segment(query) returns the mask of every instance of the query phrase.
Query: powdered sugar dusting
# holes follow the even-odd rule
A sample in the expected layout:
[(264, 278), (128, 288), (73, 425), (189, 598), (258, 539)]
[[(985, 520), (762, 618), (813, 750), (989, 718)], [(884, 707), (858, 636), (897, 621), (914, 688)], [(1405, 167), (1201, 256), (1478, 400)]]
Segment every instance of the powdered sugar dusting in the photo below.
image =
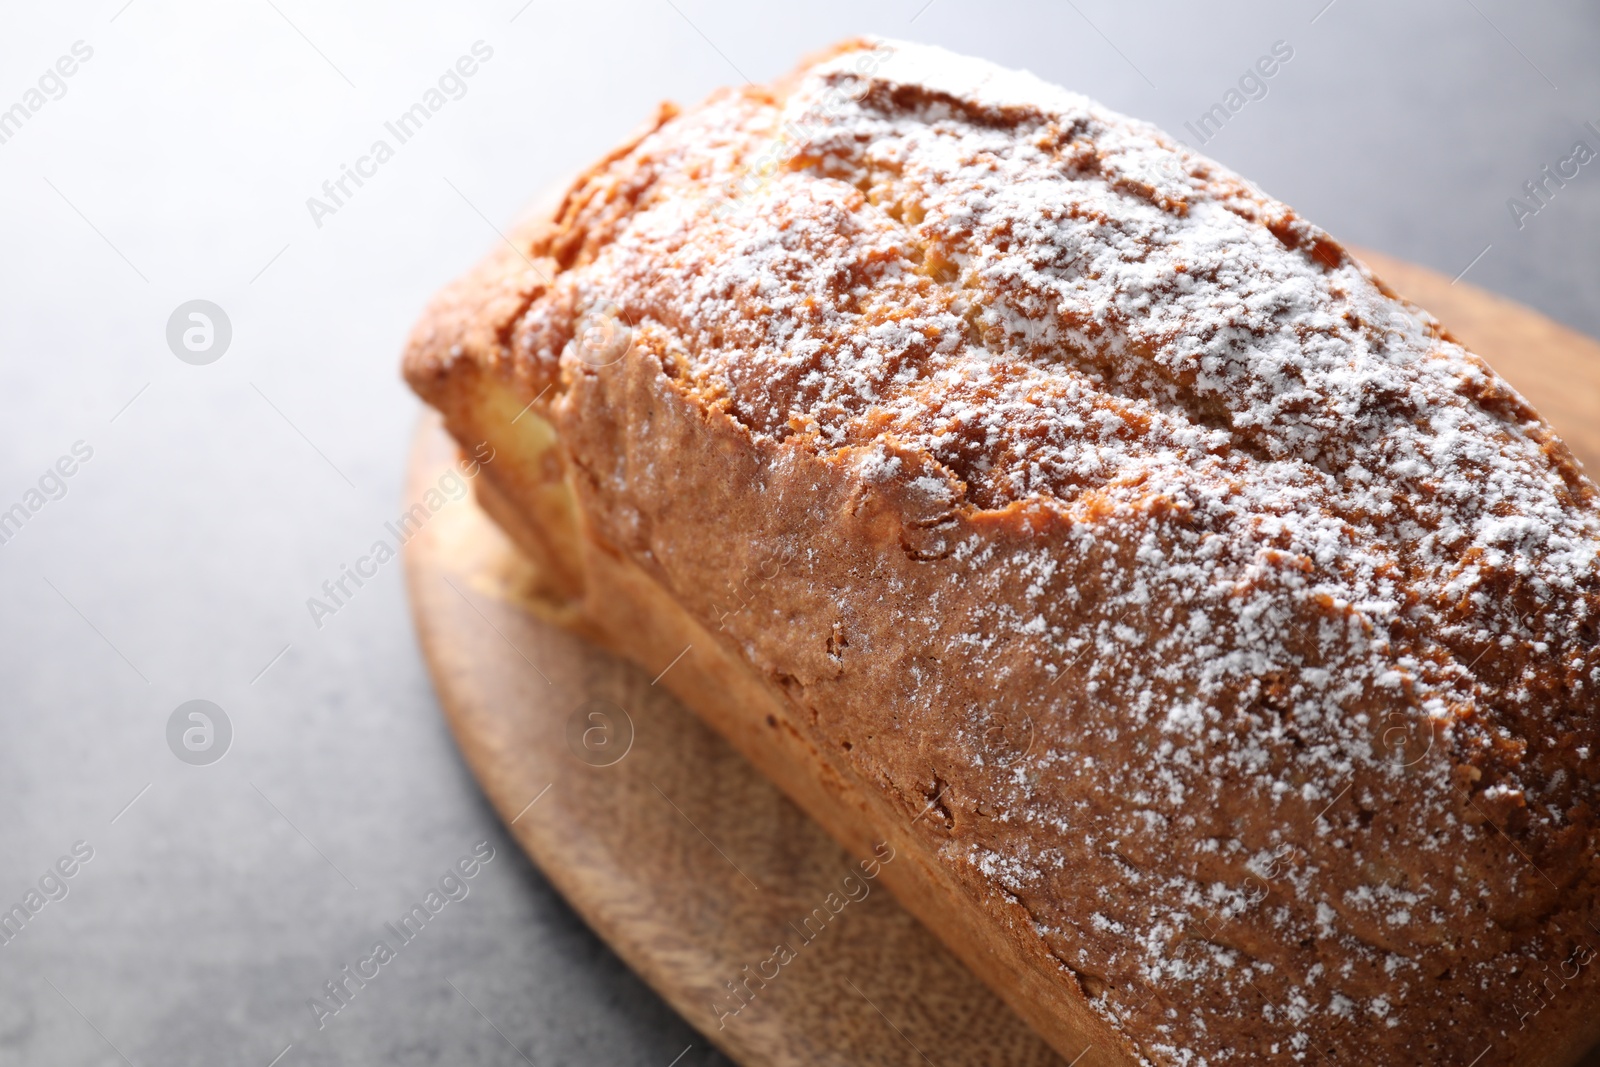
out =
[[(1592, 845), (1595, 769), (1576, 756), (1596, 743), (1600, 532), (1593, 492), (1528, 405), (1425, 313), (1397, 302), (1329, 236), (1221, 167), (1071, 92), (935, 49), (894, 44), (841, 54), (812, 68), (785, 99), (729, 92), (664, 125), (569, 197), (559, 274), (516, 326), (516, 347), (548, 376), (597, 373), (564, 353), (574, 320), (599, 302), (623, 309), (642, 357), (789, 458), (844, 461), (862, 485), (900, 494), (910, 557), (960, 577), (962, 617), (890, 580), (871, 595), (898, 605), (900, 630), (995, 687), (954, 737), (907, 740), (950, 786), (945, 856), (996, 899), (1018, 908), (1100, 1015), (1156, 1063), (1315, 1062), (1358, 1029), (1394, 1064), (1441, 1048), (1469, 989), (1571, 943), (1577, 901), (1557, 885)], [(895, 723), (948, 711), (960, 682), (905, 656)], [(1024, 757), (997, 759), (985, 736), (1025, 713), (1038, 736)], [(886, 672), (865, 632), (840, 662)], [(757, 612), (735, 634), (755, 661), (765, 655)], [(1474, 1035), (1507, 1033), (1517, 1015), (1477, 1013)], [(1032, 544), (994, 531), (1037, 530)]]

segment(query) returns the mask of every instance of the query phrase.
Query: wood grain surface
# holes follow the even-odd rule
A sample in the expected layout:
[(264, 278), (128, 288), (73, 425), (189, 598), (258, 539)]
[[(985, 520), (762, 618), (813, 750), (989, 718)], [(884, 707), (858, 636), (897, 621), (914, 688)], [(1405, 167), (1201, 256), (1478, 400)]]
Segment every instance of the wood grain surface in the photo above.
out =
[[(471, 770), (521, 846), (597, 933), (684, 1017), (734, 1060), (750, 1066), (984, 1064), (1000, 1067), (1065, 1064), (869, 877), (871, 858), (849, 855), (651, 677), (582, 641), (539, 613), (531, 568), (469, 497), (439, 509), (405, 547), (407, 578), (416, 626), (447, 717)], [(1555, 425), (1590, 473), (1600, 471), (1600, 345), (1513, 302), (1376, 253), (1358, 252), (1393, 289), (1429, 310), (1508, 379)], [(410, 462), (406, 503), (419, 501), (452, 468), (457, 451), (431, 412), (419, 428)], [(1600, 1049), (1583, 1066), (1600, 1067)]]
[[(843, 849), (649, 676), (540, 618), (529, 596), (532, 570), (469, 497), (439, 510), (405, 548), (413, 614), (444, 710), (468, 764), (521, 846), (598, 934), (692, 1024), (739, 1063), (768, 1065), (947, 1064), (1059, 1065), (1063, 1062), (878, 886)], [(432, 415), (417, 434), (407, 501), (418, 500), (450, 470), (457, 450)], [(727, 984), (754, 991), (743, 1007)], [(794, 956), (781, 964), (773, 959), (780, 943)]]

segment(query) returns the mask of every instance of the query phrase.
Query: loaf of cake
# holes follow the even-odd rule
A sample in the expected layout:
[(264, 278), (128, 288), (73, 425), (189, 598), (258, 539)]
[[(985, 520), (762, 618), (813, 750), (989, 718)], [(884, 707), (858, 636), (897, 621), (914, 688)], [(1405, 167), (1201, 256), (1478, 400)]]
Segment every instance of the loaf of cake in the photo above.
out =
[(668, 106), (436, 299), (410, 340), (404, 374), (466, 449), (490, 443), (479, 499), (537, 566), (551, 616), (656, 672), (681, 655), (662, 680), (849, 848), (895, 847), (884, 883), (1070, 1062), (1093, 1065), (1345, 1064), (1558, 1067), (1600, 1037), (1597, 787), (1600, 783), (1600, 513), (1595, 488), (1537, 412), (1428, 313), (1401, 300), (1331, 236), (1246, 181), (1160, 132), (1030, 76), (920, 45), (855, 40), (771, 86), (721, 91), (693, 111)]

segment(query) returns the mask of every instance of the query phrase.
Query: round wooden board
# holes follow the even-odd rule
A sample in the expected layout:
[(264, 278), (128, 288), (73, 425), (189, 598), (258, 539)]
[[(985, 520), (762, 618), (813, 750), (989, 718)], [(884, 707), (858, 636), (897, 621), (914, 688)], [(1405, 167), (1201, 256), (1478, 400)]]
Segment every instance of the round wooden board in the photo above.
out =
[[(406, 570), (414, 618), (448, 721), (472, 771), (521, 846), (599, 935), (683, 1016), (734, 1060), (752, 1066), (982, 1064), (998, 1067), (1065, 1064), (875, 883), (861, 877), (860, 857), (850, 856), (648, 675), (542, 619), (533, 606), (531, 570), (483, 512), (467, 498), (439, 510), (406, 545)], [(1600, 345), (1513, 302), (1379, 254), (1360, 253), (1396, 290), (1434, 313), (1507, 378), (1556, 426), (1590, 472), (1600, 471)], [(419, 428), (410, 463), (406, 503), (421, 500), (457, 458), (457, 451), (431, 412)], [(791, 947), (793, 959), (779, 967), (770, 962), (779, 943)]]
[[(1063, 1062), (863, 871), (851, 857), (728, 745), (643, 672), (540, 618), (527, 595), (532, 569), (469, 497), (438, 510), (405, 547), (413, 616), (449, 723), (472, 771), (522, 847), (594, 930), (681, 1014), (734, 1060), (748, 1066), (985, 1064), (1062, 1067)], [(431, 412), (419, 430), (411, 459), (407, 503), (421, 500), (458, 459), (455, 446)], [(728, 986), (752, 975), (753, 1000), (741, 1008)], [(587, 718), (595, 701), (616, 723), (610, 730)], [(780, 942), (795, 956), (780, 967), (770, 962)]]

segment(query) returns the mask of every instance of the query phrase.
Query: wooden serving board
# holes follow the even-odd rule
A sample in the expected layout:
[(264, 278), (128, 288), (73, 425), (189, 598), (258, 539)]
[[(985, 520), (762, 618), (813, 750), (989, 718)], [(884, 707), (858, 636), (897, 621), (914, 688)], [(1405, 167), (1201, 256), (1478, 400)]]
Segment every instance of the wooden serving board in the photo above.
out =
[[(754, 1067), (879, 1064), (1026, 1067), (1066, 1064), (863, 872), (861, 858), (849, 855), (646, 673), (588, 644), (541, 617), (531, 596), (532, 570), (470, 498), (439, 510), (406, 546), (406, 571), (416, 625), (449, 723), (471, 769), (521, 846), (598, 934), (687, 1020), (735, 1061)], [(1398, 291), (1437, 314), (1462, 341), (1493, 364), (1551, 420), (1590, 471), (1600, 471), (1600, 345), (1512, 302), (1379, 254), (1362, 255)], [(407, 501), (419, 501), (455, 461), (457, 451), (431, 412), (419, 429), (410, 463)]]

